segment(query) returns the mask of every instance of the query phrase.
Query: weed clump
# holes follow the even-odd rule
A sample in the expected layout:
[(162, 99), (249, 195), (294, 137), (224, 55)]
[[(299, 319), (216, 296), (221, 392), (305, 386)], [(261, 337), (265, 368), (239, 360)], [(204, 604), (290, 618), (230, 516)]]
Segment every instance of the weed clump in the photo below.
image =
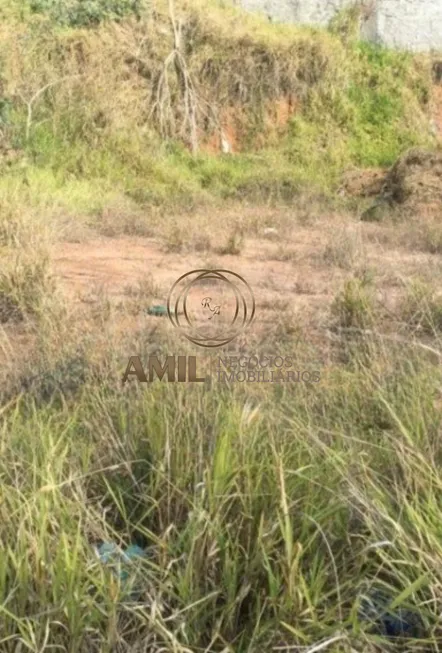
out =
[(343, 269), (353, 269), (363, 264), (366, 254), (360, 230), (348, 227), (335, 231), (326, 246), (323, 255), (324, 260), (327, 264), (336, 265)]
[(235, 229), (229, 236), (225, 245), (221, 247), (217, 250), (219, 254), (225, 255), (229, 255), (238, 256), (242, 252), (244, 245), (244, 234), (241, 229)]
[(50, 271), (49, 259), (46, 253), (33, 251), (20, 251), (4, 262), (0, 275), (0, 322), (21, 321), (27, 316), (39, 314), (47, 297), (51, 295), (56, 287)]
[(416, 331), (429, 335), (439, 335), (442, 331), (442, 298), (430, 285), (417, 281), (411, 285), (403, 302), (402, 309), (402, 314), (406, 323)]
[(346, 282), (343, 289), (335, 299), (332, 305), (332, 314), (335, 318), (338, 327), (345, 329), (350, 329), (363, 330), (372, 326), (374, 319), (374, 304), (373, 299), (366, 282), (358, 278), (353, 278)]

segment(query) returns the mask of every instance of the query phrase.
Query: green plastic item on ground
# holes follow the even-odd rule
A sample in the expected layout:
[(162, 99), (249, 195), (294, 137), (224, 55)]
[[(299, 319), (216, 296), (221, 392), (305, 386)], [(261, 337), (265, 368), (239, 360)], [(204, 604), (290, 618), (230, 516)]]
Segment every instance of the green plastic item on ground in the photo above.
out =
[(159, 316), (163, 316), (167, 315), (167, 307), (163, 305), (155, 305), (147, 309), (147, 313), (150, 315)]

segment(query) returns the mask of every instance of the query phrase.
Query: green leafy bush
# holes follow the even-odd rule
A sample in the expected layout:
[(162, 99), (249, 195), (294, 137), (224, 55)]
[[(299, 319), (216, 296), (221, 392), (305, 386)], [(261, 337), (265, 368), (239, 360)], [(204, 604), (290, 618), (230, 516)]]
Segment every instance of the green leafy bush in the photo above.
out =
[(38, 13), (43, 13), (48, 15), (56, 22), (64, 26), (77, 27), (93, 26), (107, 20), (119, 20), (129, 15), (135, 15), (139, 17), (143, 4), (143, 0), (31, 0), (30, 5), (31, 11)]

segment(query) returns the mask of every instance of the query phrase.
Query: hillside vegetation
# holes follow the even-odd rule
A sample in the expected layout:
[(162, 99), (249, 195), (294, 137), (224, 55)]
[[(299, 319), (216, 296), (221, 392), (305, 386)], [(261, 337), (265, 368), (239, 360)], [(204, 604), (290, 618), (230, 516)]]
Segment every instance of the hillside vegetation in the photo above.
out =
[[(32, 0), (9, 2), (0, 27), (0, 118), (3, 143), (27, 159), (2, 172), (1, 186), (6, 189), (25, 176), (30, 203), (55, 197), (69, 209), (93, 212), (112, 202), (134, 202), (145, 207), (165, 203), (191, 207), (197, 203), (229, 198), (290, 200), (305, 187), (317, 193), (328, 193), (338, 184), (342, 171), (351, 166), (388, 166), (408, 146), (429, 143), (428, 116), (430, 68), (427, 62), (358, 42), (353, 35), (355, 16), (348, 15), (329, 32), (270, 25), (263, 19), (244, 15), (238, 10), (209, 3), (177, 2), (174, 17), (163, 2), (147, 5), (135, 0), (81, 1)], [(212, 135), (220, 136), (227, 117), (235, 138), (236, 155), (210, 156), (204, 146)], [(282, 120), (276, 109), (281, 103), (288, 106), (286, 119)]]

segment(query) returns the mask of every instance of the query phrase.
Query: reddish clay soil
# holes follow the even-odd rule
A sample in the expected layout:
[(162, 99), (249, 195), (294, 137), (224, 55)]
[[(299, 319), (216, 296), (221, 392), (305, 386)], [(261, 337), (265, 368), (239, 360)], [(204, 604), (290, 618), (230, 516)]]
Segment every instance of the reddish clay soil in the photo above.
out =
[[(175, 281), (182, 275), (194, 269), (206, 268), (207, 256), (197, 253), (165, 253), (160, 242), (151, 239), (124, 237), (119, 239), (98, 238), (87, 243), (63, 243), (55, 249), (53, 261), (54, 271), (67, 295), (73, 300), (88, 305), (91, 296), (111, 299), (117, 301), (124, 300), (130, 290), (134, 291), (144, 281), (147, 288), (146, 297), (153, 303), (165, 303), (169, 291)], [(293, 249), (284, 252), (275, 243), (257, 239), (249, 239), (240, 255), (213, 255), (211, 264), (219, 268), (231, 270), (242, 276), (251, 286), (261, 318), (271, 319), (275, 311), (300, 311), (306, 319), (312, 311), (316, 312), (327, 305), (342, 278), (342, 270), (331, 271), (319, 263), (321, 255), (321, 239), (312, 236), (311, 231), (301, 230)], [(274, 260), (286, 256), (290, 260)]]
[[(229, 152), (233, 154), (242, 151), (244, 137), (242, 125), (246, 123), (248, 119), (247, 112), (240, 106), (227, 107), (221, 111), (219, 119), (219, 128), (215, 130), (209, 135), (200, 133), (199, 138), (202, 150), (211, 154), (220, 154), (226, 146)], [(292, 96), (285, 96), (268, 103), (265, 112), (264, 131), (256, 137), (254, 144), (256, 148), (262, 147), (285, 128), (291, 117), (295, 114), (299, 107), (299, 101)]]
[[(393, 311), (403, 279), (429, 273), (432, 280), (442, 274), (439, 256), (411, 249), (398, 231), (385, 226), (359, 223), (355, 220), (343, 219), (341, 223), (323, 219), (309, 225), (295, 227), (291, 236), (281, 239), (247, 238), (239, 256), (195, 252), (167, 253), (159, 240), (138, 237), (98, 238), (85, 243), (62, 243), (56, 246), (53, 258), (54, 271), (63, 290), (73, 303), (88, 310), (92, 304), (105, 298), (120, 306), (138, 287), (145, 288), (138, 296), (143, 309), (152, 304), (165, 304), (171, 286), (180, 276), (194, 269), (214, 268), (231, 270), (242, 276), (250, 285), (256, 300), (256, 328), (259, 332), (273, 328), (278, 320), (290, 321), (313, 335), (322, 333), (329, 323), (330, 305), (346, 279), (353, 277), (357, 268), (370, 270), (381, 302)], [(360, 253), (358, 242), (363, 242)]]
[[(243, 346), (254, 347), (262, 342), (275, 343), (295, 330), (304, 342), (309, 342), (329, 361), (333, 356), (333, 335), (331, 331), (331, 305), (346, 280), (368, 271), (376, 297), (385, 316), (376, 325), (377, 331), (394, 335), (403, 329), (400, 307), (406, 284), (418, 277), (442, 288), (442, 260), (440, 255), (418, 250), (409, 223), (398, 225), (362, 223), (355, 218), (335, 215), (312, 218), (306, 223), (300, 222), (289, 208), (273, 215), (275, 226), (270, 234), (266, 225), (254, 236), (247, 234), (239, 255), (221, 254), (213, 249), (201, 253), (189, 248), (179, 252), (168, 252), (162, 239), (126, 236), (115, 238), (96, 235), (81, 243), (59, 242), (54, 245), (52, 256), (53, 271), (69, 316), (67, 328), (70, 333), (94, 333), (109, 347), (110, 338), (118, 338), (163, 327), (173, 336), (174, 331), (169, 323), (145, 313), (152, 304), (165, 304), (171, 287), (180, 276), (194, 269), (227, 269), (241, 275), (252, 289), (256, 302), (256, 315)], [(10, 322), (0, 328), (0, 355), (5, 375), (14, 364), (18, 350), (21, 359), (32, 360), (34, 338), (32, 326)], [(213, 214), (213, 224), (223, 225), (222, 216)], [(105, 316), (111, 306), (111, 320)], [(271, 215), (263, 214), (268, 225)]]
[(434, 86), (433, 92), (432, 105), (432, 116), (435, 123), (438, 133), (438, 137), (442, 142), (442, 84), (440, 85)]

